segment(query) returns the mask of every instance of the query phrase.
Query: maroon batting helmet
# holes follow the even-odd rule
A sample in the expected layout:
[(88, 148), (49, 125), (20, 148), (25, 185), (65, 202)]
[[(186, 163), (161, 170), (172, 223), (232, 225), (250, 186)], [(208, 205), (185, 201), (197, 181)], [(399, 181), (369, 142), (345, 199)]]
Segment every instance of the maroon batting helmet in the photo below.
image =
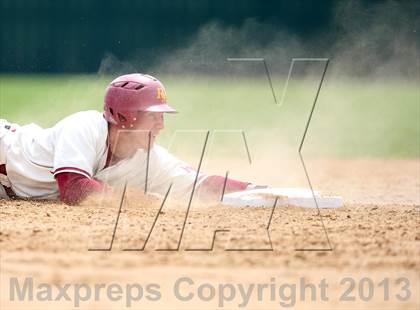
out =
[(166, 101), (166, 93), (163, 84), (157, 79), (149, 75), (135, 73), (120, 76), (112, 81), (107, 88), (104, 101), (104, 116), (107, 121), (122, 128), (131, 128), (136, 120), (138, 111), (159, 112), (175, 113), (177, 111), (168, 105)]

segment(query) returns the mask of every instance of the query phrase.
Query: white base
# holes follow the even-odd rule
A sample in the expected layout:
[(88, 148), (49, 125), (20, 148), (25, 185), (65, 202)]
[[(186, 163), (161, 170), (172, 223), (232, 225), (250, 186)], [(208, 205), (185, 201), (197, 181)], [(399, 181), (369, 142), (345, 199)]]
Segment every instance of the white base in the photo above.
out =
[[(269, 207), (273, 207), (273, 206), (277, 197), (278, 198), (277, 205), (289, 205), (307, 208), (315, 208), (317, 207), (314, 200), (312, 192), (310, 189), (298, 188), (267, 188), (263, 189), (258, 189), (236, 192), (224, 195), (222, 204), (237, 207), (249, 206), (256, 207), (260, 206)], [(318, 191), (314, 191), (315, 197), (319, 208), (338, 208), (343, 206), (343, 198), (339, 196), (322, 196)]]

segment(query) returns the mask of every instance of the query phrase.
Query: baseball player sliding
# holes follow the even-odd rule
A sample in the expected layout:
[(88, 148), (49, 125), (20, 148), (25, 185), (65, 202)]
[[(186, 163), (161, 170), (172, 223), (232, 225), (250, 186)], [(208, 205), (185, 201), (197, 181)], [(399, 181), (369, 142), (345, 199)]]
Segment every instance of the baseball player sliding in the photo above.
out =
[[(79, 112), (65, 118), (52, 127), (44, 129), (34, 124), (20, 126), (0, 119), (0, 198), (60, 199), (67, 204), (77, 204), (91, 194), (104, 191), (110, 186), (119, 186), (127, 182), (131, 186), (144, 188), (146, 180), (145, 173), (148, 168), (148, 192), (164, 194), (172, 183), (171, 193), (179, 195), (190, 193), (197, 173), (192, 167), (168, 153), (163, 147), (155, 144), (155, 140), (164, 126), (164, 114), (178, 112), (167, 104), (165, 88), (159, 80), (149, 75), (139, 74), (129, 74), (118, 77), (109, 84), (106, 90), (103, 113), (96, 111)], [(230, 179), (220, 176), (211, 176), (201, 173), (197, 180), (197, 188), (201, 191), (220, 194), (224, 185), (226, 192), (238, 191), (254, 187), (249, 183)]]

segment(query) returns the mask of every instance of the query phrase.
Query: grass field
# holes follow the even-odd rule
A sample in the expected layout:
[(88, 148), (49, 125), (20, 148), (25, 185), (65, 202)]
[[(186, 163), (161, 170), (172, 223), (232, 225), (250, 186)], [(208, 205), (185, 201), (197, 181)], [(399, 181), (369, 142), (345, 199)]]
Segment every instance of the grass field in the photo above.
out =
[[(198, 129), (237, 130), (245, 130), (249, 137), (251, 146), (255, 148), (268, 148), (274, 145), (286, 145), (297, 151), (317, 88), (319, 78), (294, 79), (290, 81), (284, 101), (280, 102), (285, 80), (276, 77), (273, 82), (277, 99), (281, 105), (275, 104), (270, 88), (265, 76), (253, 79), (225, 77), (178, 77), (164, 76), (160, 79), (166, 84), (169, 101), (182, 113), (166, 117), (166, 129), (161, 135), (160, 140), (161, 144), (167, 144), (175, 130)], [(401, 80), (338, 79), (326, 76), (313, 117), (305, 144), (305, 153), (320, 156), (406, 158), (419, 157), (420, 117), (420, 95), (417, 81)], [(22, 124), (34, 122), (42, 126), (50, 126), (66, 115), (82, 110), (92, 109), (101, 110), (105, 87), (112, 77), (88, 75), (0, 75), (0, 116), (14, 122)]]

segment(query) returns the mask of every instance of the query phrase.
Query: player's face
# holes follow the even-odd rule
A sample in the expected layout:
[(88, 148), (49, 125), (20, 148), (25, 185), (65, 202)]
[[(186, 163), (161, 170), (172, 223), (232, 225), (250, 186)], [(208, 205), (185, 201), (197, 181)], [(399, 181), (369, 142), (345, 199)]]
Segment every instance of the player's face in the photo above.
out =
[(159, 112), (138, 112), (136, 123), (129, 130), (125, 129), (122, 130), (115, 127), (114, 126), (110, 132), (110, 144), (114, 151), (114, 155), (119, 158), (126, 158), (130, 157), (136, 153), (139, 148), (147, 150), (150, 142), (150, 147), (152, 147), (157, 136), (164, 127), (164, 122), (163, 113)]
[[(159, 112), (138, 112), (137, 120), (131, 133), (132, 133), (133, 143), (135, 143), (138, 148), (147, 149), (149, 144), (149, 138), (150, 140), (150, 146), (153, 146), (156, 138), (164, 127), (164, 118), (163, 113)], [(150, 133), (150, 139), (149, 136), (149, 131)]]
[(150, 146), (152, 147), (154, 143), (156, 138), (160, 132), (164, 127), (164, 120), (163, 113), (159, 112), (139, 112), (137, 118), (136, 122), (133, 127), (128, 130), (124, 130), (120, 132), (119, 137), (118, 147), (121, 154), (124, 157), (132, 156), (139, 148), (147, 150), (149, 145), (149, 138), (150, 140)]

